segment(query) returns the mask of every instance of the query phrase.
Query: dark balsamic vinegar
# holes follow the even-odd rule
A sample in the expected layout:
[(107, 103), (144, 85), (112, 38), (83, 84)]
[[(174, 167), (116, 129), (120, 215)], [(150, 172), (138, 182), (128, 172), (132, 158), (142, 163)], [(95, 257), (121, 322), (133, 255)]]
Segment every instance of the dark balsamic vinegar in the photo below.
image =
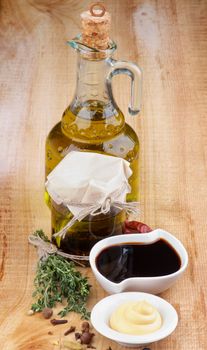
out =
[(167, 242), (163, 239), (149, 244), (135, 243), (125, 243), (110, 246), (101, 251), (96, 260), (96, 265), (99, 272), (112, 282), (118, 283), (127, 278), (134, 277), (152, 277), (168, 275), (173, 273), (179, 270), (181, 266), (181, 261), (180, 257), (174, 248)]

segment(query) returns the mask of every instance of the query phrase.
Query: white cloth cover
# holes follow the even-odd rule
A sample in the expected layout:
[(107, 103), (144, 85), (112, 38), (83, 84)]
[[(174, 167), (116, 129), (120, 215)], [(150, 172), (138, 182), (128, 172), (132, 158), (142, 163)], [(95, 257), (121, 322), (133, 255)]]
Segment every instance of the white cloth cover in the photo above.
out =
[(126, 205), (126, 196), (131, 190), (128, 180), (132, 173), (129, 162), (121, 158), (90, 152), (84, 152), (72, 151), (66, 155), (63, 159), (53, 170), (47, 177), (46, 188), (50, 196), (58, 205), (62, 204), (67, 207), (74, 216), (67, 228), (69, 228), (76, 220), (80, 221), (89, 214), (95, 215), (108, 212), (110, 209), (110, 205), (113, 205), (117, 203), (116, 207), (123, 209), (121, 204)]

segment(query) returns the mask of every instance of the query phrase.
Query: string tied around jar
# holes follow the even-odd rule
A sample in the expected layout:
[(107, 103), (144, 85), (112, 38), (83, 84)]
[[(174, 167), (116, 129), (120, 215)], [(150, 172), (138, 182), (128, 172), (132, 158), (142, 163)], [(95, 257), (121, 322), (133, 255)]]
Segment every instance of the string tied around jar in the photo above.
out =
[(93, 203), (76, 203), (72, 202), (67, 204), (68, 209), (72, 206), (79, 208), (78, 214), (73, 216), (73, 217), (62, 229), (53, 235), (53, 237), (57, 237), (64, 238), (69, 228), (73, 226), (76, 221), (80, 221), (84, 219), (87, 215), (96, 216), (102, 214), (106, 214), (110, 211), (112, 207), (116, 208), (120, 210), (125, 210), (127, 214), (140, 214), (140, 209), (138, 208), (139, 202), (128, 202), (117, 200), (115, 199), (119, 197), (120, 193), (125, 192), (128, 186), (128, 183), (123, 183), (123, 185), (117, 190), (113, 192), (111, 196), (109, 196), (101, 203), (91, 204)]
[(76, 258), (73, 257), (75, 256), (67, 253), (65, 253), (60, 250), (53, 244), (49, 241), (46, 241), (37, 234), (33, 234), (29, 235), (28, 239), (29, 243), (37, 248), (37, 250), (38, 256), (40, 261), (44, 261), (47, 260), (48, 256), (53, 255), (58, 255), (70, 260), (79, 265), (82, 267), (85, 267), (85, 264), (80, 262), (82, 261), (84, 262), (89, 261), (89, 257), (87, 256), (76, 256)]

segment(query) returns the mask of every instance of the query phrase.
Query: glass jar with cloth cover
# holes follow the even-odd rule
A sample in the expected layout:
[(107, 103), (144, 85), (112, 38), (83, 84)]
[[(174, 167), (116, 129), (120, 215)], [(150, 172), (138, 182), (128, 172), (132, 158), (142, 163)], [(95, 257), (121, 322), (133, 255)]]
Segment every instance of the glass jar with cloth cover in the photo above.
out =
[[(137, 211), (137, 202), (126, 202), (127, 195), (131, 190), (128, 180), (132, 173), (129, 162), (121, 158), (90, 152), (82, 152), (72, 151), (61, 161), (47, 177), (46, 188), (51, 198), (52, 204), (52, 221), (53, 239), (63, 250), (68, 252), (73, 260), (87, 260), (91, 248), (97, 241), (108, 236), (122, 233), (123, 229), (123, 223), (127, 213), (133, 212)], [(78, 230), (81, 224), (82, 230)], [(84, 233), (83, 228), (86, 228)]]

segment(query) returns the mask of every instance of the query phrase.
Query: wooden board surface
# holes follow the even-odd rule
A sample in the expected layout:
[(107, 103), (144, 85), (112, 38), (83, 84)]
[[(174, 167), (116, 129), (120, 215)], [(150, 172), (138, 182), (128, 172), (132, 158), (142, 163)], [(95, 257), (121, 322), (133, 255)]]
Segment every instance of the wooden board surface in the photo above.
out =
[[(206, 222), (207, 194), (207, 117), (207, 60), (207, 2), (203, 0), (106, 0), (105, 4), (113, 15), (112, 34), (118, 45), (116, 57), (137, 62), (144, 70), (143, 107), (140, 118), (127, 117), (128, 122), (135, 128), (140, 137), (142, 152), (141, 188), (142, 220), (155, 228), (163, 228), (175, 234), (185, 244), (190, 258), (188, 270), (182, 280), (161, 296), (174, 305), (179, 315), (179, 323), (177, 329), (170, 337), (151, 346), (151, 350), (207, 350), (206, 323), (207, 258), (206, 249), (207, 226)], [(27, 235), (37, 228), (43, 228), (46, 232), (50, 232), (50, 214), (43, 201), (44, 179), (44, 144), (47, 133), (58, 120), (73, 96), (75, 85), (76, 56), (65, 42), (80, 31), (79, 13), (88, 8), (90, 1), (64, 0), (1, 0), (0, 27), (1, 38), (0, 45), (0, 108), (1, 112), (0, 127), (0, 150), (1, 154), (0, 171), (0, 296), (1, 350), (47, 350), (55, 348), (51, 343), (52, 339), (60, 336), (66, 327), (52, 329), (54, 337), (47, 334), (51, 329), (50, 323), (39, 316), (29, 317), (25, 313), (30, 308), (37, 257), (34, 248), (28, 246)], [(115, 84), (117, 100), (126, 115), (129, 98), (127, 80), (119, 78)], [(89, 308), (106, 295), (98, 285), (89, 270), (86, 270), (93, 287), (89, 303)], [(97, 349), (106, 350), (109, 345), (115, 350), (122, 348), (98, 335), (96, 341)], [(71, 322), (78, 324), (78, 319), (70, 316)]]

